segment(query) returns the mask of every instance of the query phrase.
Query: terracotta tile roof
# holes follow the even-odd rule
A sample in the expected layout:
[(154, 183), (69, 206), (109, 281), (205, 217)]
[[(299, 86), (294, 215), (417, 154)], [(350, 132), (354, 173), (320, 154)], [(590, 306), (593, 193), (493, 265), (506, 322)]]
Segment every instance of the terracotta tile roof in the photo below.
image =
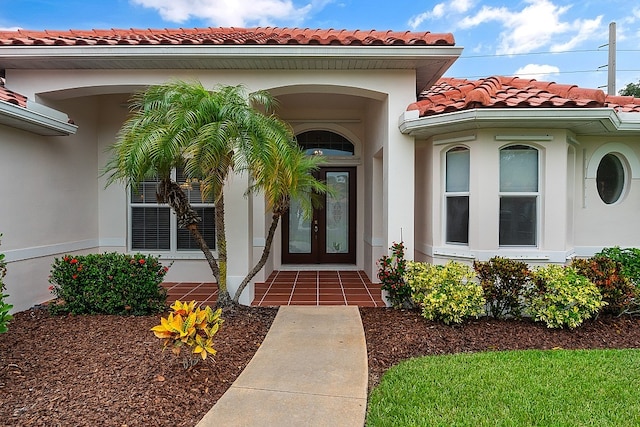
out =
[(435, 85), (419, 94), (418, 101), (410, 105), (406, 110), (418, 110), (421, 117), (476, 108), (581, 108), (610, 107), (622, 112), (640, 112), (640, 98), (616, 96), (607, 96), (602, 90), (581, 88), (574, 85), (557, 84), (553, 82), (545, 82), (515, 77), (492, 76), (487, 78), (476, 80), (449, 78), (440, 78)]
[(7, 89), (2, 85), (0, 85), (0, 101), (6, 102), (22, 107), (26, 108), (27, 104), (27, 97)]
[(51, 46), (104, 45), (317, 45), (394, 46), (399, 45), (434, 46), (438, 45), (455, 46), (454, 36), (450, 33), (410, 32), (345, 30), (332, 30), (267, 27), (247, 28), (209, 28), (177, 29), (121, 29), (99, 30), (37, 31), (20, 30), (16, 31), (0, 31), (0, 46)]
[(620, 112), (640, 112), (640, 98), (636, 98), (631, 96), (611, 96), (607, 95), (606, 100), (606, 106), (611, 107)]

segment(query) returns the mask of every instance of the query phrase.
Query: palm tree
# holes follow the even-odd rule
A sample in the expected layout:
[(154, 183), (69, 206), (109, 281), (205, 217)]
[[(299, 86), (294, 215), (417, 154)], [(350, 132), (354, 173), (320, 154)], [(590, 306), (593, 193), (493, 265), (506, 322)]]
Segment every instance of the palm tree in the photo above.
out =
[(251, 280), (263, 267), (267, 261), (280, 218), (287, 213), (291, 200), (296, 198), (305, 215), (310, 215), (313, 208), (318, 206), (321, 202), (320, 195), (329, 190), (326, 184), (315, 179), (313, 173), (324, 159), (318, 156), (308, 156), (301, 148), (297, 147), (286, 152), (273, 155), (267, 151), (262, 153), (268, 158), (263, 159), (262, 167), (255, 171), (253, 185), (249, 188), (249, 192), (263, 191), (267, 208), (273, 215), (261, 257), (240, 284), (232, 300), (237, 304), (245, 287)]
[[(247, 172), (253, 177), (260, 177), (260, 170), (268, 168), (264, 163), (299, 149), (295, 143), (291, 128), (271, 113), (276, 100), (264, 91), (247, 94), (242, 86), (222, 86), (213, 91), (206, 90), (199, 82), (191, 83), (177, 81), (152, 87), (133, 97), (132, 108), (133, 114), (124, 124), (111, 148), (113, 154), (104, 171), (109, 174), (107, 185), (119, 180), (134, 189), (145, 180), (158, 179), (157, 198), (159, 203), (167, 203), (177, 215), (179, 226), (189, 230), (205, 256), (218, 285), (218, 306), (225, 306), (232, 303), (226, 284), (227, 261), (223, 187), (231, 171)], [(215, 204), (216, 242), (218, 256), (216, 260), (198, 229), (200, 219), (190, 205), (180, 185), (171, 179), (171, 170), (182, 166), (186, 177), (199, 179), (203, 200), (212, 199)]]

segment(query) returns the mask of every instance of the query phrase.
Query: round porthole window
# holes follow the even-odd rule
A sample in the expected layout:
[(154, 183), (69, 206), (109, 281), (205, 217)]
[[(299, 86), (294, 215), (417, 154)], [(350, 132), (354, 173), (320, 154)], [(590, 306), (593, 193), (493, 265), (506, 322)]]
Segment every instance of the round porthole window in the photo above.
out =
[(603, 202), (607, 204), (612, 204), (618, 201), (621, 197), (624, 189), (625, 179), (625, 174), (624, 167), (619, 157), (613, 154), (606, 154), (601, 160), (597, 168), (596, 181), (598, 193)]

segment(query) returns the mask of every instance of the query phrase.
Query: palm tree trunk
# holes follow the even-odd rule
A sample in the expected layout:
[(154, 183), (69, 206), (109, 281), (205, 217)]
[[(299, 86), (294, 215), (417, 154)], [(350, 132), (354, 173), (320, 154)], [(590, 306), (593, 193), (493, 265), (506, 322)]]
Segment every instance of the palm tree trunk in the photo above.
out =
[(182, 188), (175, 182), (168, 178), (160, 180), (156, 194), (158, 202), (168, 204), (177, 216), (178, 226), (188, 229), (203, 253), (208, 263), (216, 282), (220, 284), (220, 280), (221, 275), (219, 266), (205, 240), (199, 231), (198, 224), (202, 220), (193, 209), (190, 204)]
[(187, 228), (191, 225), (200, 223), (201, 219), (193, 209), (190, 204), (186, 195), (180, 186), (169, 178), (164, 178), (158, 183), (158, 187), (156, 193), (157, 201), (160, 203), (167, 203), (174, 211), (177, 217), (178, 227)]
[(224, 214), (225, 216), (224, 195), (222, 190), (216, 202), (215, 211), (216, 233), (216, 238), (218, 254), (219, 279), (218, 284), (218, 288), (217, 307), (226, 307), (234, 304), (227, 289), (227, 246)]
[(253, 278), (264, 266), (268, 258), (280, 217), (277, 213), (272, 216), (272, 222), (269, 229), (261, 258), (243, 280), (235, 294), (233, 300), (234, 303), (238, 304), (240, 296), (247, 285)]
[(205, 257), (208, 263), (214, 277), (217, 283), (221, 282), (220, 281), (220, 271), (218, 263), (213, 255), (204, 238), (200, 232), (198, 228), (197, 224), (189, 224), (187, 228), (196, 242), (199, 246)]

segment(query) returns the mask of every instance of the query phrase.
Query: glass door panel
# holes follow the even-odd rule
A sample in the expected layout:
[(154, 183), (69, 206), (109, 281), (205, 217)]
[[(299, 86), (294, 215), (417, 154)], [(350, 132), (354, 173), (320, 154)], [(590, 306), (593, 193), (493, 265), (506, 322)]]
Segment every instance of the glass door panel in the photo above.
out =
[(305, 216), (298, 200), (292, 199), (290, 205), (288, 217), (289, 233), (288, 246), (289, 253), (302, 254), (311, 254), (311, 249), (312, 236), (311, 227), (311, 218)]
[(326, 202), (325, 216), (326, 253), (344, 254), (349, 252), (349, 172), (344, 171), (338, 172), (326, 172), (326, 182), (329, 188), (333, 190), (333, 194), (327, 195)]

